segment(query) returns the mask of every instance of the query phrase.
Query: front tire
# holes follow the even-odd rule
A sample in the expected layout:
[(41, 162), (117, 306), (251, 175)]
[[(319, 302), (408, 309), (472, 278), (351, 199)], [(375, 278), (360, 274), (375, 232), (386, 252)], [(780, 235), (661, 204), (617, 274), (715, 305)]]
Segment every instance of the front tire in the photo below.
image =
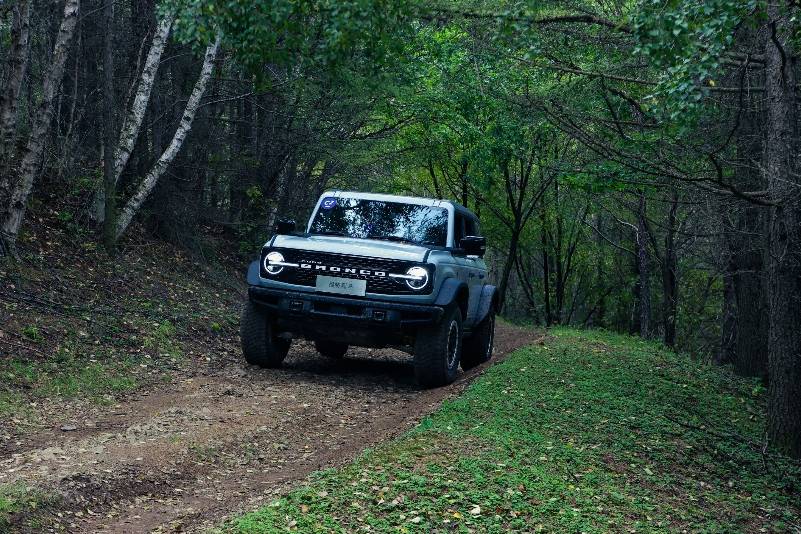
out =
[(469, 338), (463, 349), (461, 360), (462, 369), (466, 371), (490, 360), (492, 356), (494, 341), (495, 319), (495, 313), (491, 309), (488, 314), (477, 327), (474, 332)]
[(250, 364), (268, 368), (280, 367), (288, 352), (292, 340), (277, 337), (271, 320), (268, 314), (255, 306), (252, 302), (248, 301), (245, 305), (241, 319), (240, 334), (243, 353), (246, 361)]
[(343, 359), (348, 349), (348, 344), (332, 341), (321, 341), (319, 340), (314, 342), (316, 350), (322, 355), (328, 358), (335, 359)]
[(442, 320), (439, 324), (433, 327), (422, 329), (418, 332), (415, 343), (414, 358), (415, 375), (419, 384), (425, 387), (439, 387), (453, 382), (457, 375), (462, 349), (462, 318), (460, 309), (454, 306), (446, 311)]

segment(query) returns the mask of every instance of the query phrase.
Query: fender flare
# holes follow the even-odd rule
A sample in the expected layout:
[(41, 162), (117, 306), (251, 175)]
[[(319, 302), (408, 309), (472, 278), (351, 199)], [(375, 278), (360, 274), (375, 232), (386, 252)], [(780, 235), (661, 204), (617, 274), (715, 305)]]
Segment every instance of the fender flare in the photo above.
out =
[(485, 285), (482, 289), (481, 297), (479, 302), (476, 325), (477, 324), (484, 320), (491, 310), (497, 313), (499, 304), (496, 286), (490, 285)]
[(248, 269), (247, 274), (247, 281), (248, 285), (252, 286), (256, 286), (260, 285), (260, 262), (258, 259), (251, 262)]
[(453, 277), (447, 279), (441, 284), (440, 289), (434, 304), (438, 306), (447, 307), (456, 302), (460, 294), (468, 291), (467, 284)]

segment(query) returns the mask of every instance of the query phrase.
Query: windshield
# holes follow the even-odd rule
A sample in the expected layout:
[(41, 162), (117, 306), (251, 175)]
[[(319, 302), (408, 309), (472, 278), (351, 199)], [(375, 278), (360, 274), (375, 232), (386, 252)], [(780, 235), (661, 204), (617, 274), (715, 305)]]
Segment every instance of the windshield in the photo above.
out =
[(310, 230), (311, 234), (332, 235), (339, 235), (347, 237), (381, 239), (437, 246), (446, 246), (448, 222), (448, 213), (445, 208), (365, 199), (327, 197), (322, 200), (319, 209), (312, 222)]

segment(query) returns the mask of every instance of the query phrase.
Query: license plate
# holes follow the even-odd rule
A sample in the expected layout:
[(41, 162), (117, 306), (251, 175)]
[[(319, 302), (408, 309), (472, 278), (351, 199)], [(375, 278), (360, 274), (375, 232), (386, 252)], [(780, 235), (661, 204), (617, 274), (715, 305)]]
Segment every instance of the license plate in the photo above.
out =
[(363, 296), (366, 294), (366, 280), (324, 276), (317, 275), (316, 280), (316, 291), (348, 295)]

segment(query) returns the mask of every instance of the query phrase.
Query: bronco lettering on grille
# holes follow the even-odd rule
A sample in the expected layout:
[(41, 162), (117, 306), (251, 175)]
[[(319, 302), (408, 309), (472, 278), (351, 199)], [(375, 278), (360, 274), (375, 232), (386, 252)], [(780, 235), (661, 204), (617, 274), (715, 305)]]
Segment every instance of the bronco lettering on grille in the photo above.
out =
[(361, 269), (333, 266), (328, 266), (321, 264), (300, 263), (299, 268), (304, 270), (325, 271), (335, 273), (340, 273), (359, 274), (364, 276), (387, 277), (388, 275), (386, 271), (382, 271), (365, 269)]

